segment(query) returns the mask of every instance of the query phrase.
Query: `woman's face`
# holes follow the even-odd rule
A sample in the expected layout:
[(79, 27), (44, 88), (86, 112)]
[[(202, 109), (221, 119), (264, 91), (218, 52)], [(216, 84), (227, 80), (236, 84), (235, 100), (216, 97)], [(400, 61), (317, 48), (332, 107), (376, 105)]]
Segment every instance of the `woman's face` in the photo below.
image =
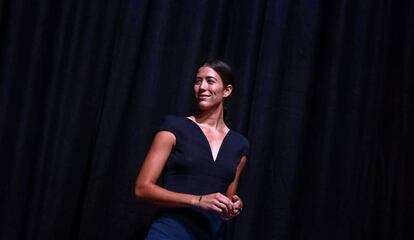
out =
[(224, 98), (228, 97), (231, 93), (232, 89), (231, 85), (224, 86), (222, 80), (220, 76), (216, 71), (211, 68), (207, 66), (202, 66), (198, 70), (194, 87), (195, 96), (198, 102), (198, 105), (201, 110), (206, 110), (213, 107), (216, 107), (221, 104), (224, 100)]

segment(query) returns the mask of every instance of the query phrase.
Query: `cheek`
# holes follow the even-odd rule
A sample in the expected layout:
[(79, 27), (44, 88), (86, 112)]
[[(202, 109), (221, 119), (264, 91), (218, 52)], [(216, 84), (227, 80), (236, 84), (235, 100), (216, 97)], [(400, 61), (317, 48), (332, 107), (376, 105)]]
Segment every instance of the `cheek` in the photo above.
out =
[(225, 92), (223, 88), (221, 87), (216, 87), (213, 92), (214, 92), (214, 95), (220, 96), (224, 96)]

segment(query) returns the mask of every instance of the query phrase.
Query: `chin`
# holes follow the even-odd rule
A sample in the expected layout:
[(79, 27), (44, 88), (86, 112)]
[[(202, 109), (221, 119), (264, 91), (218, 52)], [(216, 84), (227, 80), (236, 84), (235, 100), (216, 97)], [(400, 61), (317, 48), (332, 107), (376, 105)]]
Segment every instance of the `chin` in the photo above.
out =
[(207, 110), (211, 108), (212, 107), (207, 104), (199, 103), (198, 105), (198, 109), (203, 111)]
[(218, 107), (218, 105), (216, 105), (206, 102), (199, 102), (198, 105), (198, 109), (202, 111), (205, 111)]

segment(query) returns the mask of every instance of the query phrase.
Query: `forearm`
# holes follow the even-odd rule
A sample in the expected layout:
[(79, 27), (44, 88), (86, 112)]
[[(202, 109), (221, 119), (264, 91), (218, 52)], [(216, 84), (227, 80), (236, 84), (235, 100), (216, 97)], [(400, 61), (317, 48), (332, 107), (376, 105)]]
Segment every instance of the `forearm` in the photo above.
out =
[(245, 164), (247, 157), (245, 156), (243, 156), (240, 161), (236, 171), (236, 174), (234, 179), (228, 187), (226, 191), (226, 195), (228, 198), (232, 198), (237, 192), (238, 185), (240, 177), (241, 174)]
[(234, 195), (236, 194), (236, 190), (237, 186), (234, 186), (237, 184), (233, 183), (227, 188), (226, 195), (229, 199), (230, 198)]
[(199, 203), (199, 196), (190, 194), (179, 193), (168, 190), (157, 185), (152, 183), (147, 184), (138, 186), (135, 189), (135, 193), (136, 197), (143, 200), (154, 204), (158, 206), (165, 207), (197, 207)]

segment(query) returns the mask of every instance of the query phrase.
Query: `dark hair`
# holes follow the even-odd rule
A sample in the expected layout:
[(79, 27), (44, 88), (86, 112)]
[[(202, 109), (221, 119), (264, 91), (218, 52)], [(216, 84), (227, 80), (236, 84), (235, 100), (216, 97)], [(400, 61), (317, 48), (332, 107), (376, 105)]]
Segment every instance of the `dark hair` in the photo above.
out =
[[(232, 85), (234, 90), (234, 78), (233, 73), (229, 65), (226, 63), (220, 60), (216, 59), (212, 59), (204, 61), (201, 65), (200, 65), (198, 69), (204, 66), (210, 67), (211, 68), (216, 72), (218, 73), (222, 80), (224, 87), (229, 86), (227, 85)], [(224, 117), (225, 122), (227, 119), (227, 98), (225, 98), (223, 103)]]

